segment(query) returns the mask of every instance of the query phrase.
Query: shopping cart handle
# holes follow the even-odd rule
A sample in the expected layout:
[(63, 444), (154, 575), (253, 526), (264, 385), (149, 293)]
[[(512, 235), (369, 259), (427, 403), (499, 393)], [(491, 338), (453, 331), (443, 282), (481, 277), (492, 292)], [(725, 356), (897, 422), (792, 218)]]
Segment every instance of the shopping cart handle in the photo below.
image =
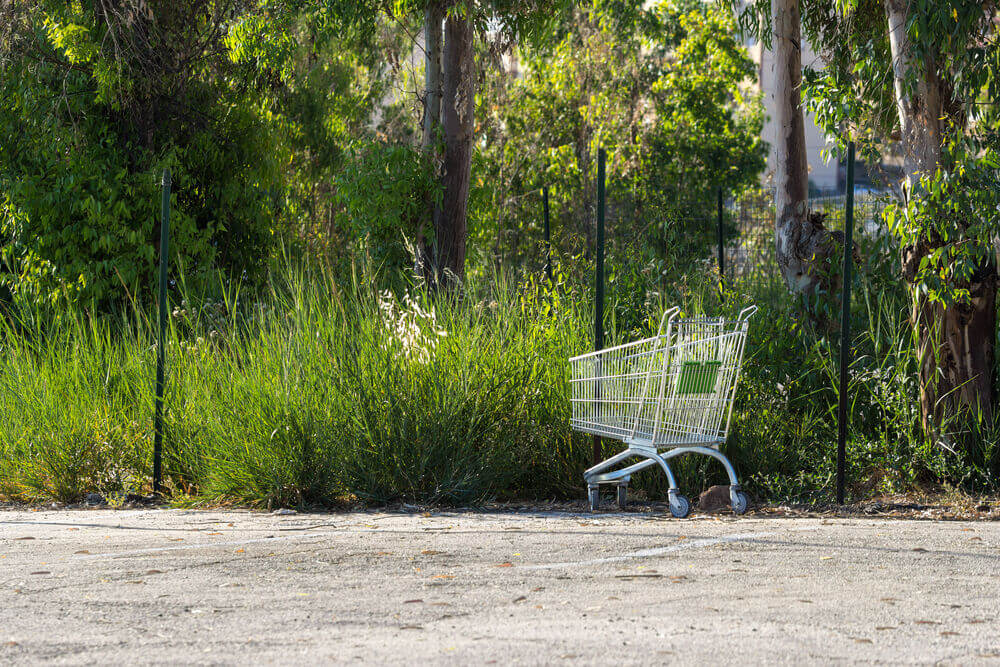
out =
[(663, 334), (664, 325), (673, 319), (679, 312), (681, 308), (674, 306), (663, 313), (657, 334), (658, 336)]
[(748, 319), (758, 311), (758, 306), (752, 305), (741, 311), (738, 317), (738, 321), (743, 321)]

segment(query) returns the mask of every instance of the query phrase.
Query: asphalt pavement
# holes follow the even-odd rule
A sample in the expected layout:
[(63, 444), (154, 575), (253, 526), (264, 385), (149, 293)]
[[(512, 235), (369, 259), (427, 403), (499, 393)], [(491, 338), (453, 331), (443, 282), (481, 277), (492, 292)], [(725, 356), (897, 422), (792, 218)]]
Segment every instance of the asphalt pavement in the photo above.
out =
[(0, 511), (0, 664), (324, 664), (748, 664), (783, 663), (1000, 664), (1000, 522), (746, 517), (696, 515), (683, 521), (651, 513), (481, 512), (283, 514), (212, 510), (7, 510)]

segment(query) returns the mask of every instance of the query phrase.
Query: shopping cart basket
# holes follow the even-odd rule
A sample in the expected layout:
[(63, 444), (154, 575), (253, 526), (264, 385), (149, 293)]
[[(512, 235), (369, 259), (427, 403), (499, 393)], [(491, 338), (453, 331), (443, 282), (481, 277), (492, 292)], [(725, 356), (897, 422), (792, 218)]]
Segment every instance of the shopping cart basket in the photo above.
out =
[[(664, 313), (656, 336), (571, 358), (572, 428), (578, 431), (622, 441), (628, 448), (584, 472), (591, 510), (599, 506), (599, 484), (616, 484), (618, 505), (624, 506), (631, 475), (658, 463), (669, 480), (669, 505), (672, 515), (683, 519), (690, 512), (690, 501), (680, 494), (668, 460), (689, 453), (711, 456), (723, 464), (730, 479), (730, 499), (734, 513), (742, 514), (748, 507), (748, 498), (740, 488), (734, 468), (719, 448), (727, 436), (736, 385), (740, 374), (749, 318), (757, 309), (754, 305), (743, 310), (735, 320), (702, 317), (677, 319), (678, 307)], [(640, 462), (609, 472), (616, 464), (633, 457), (643, 458)]]

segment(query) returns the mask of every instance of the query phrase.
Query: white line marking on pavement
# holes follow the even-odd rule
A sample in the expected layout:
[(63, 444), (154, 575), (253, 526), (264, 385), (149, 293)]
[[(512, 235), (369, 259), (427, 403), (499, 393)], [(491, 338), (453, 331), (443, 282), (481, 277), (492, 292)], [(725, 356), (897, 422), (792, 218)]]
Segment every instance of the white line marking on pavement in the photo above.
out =
[(547, 564), (522, 566), (522, 569), (535, 570), (553, 569), (610, 563), (658, 556), (677, 551), (742, 541), (771, 536), (774, 533), (762, 532), (731, 535), (727, 537), (695, 539), (672, 545), (647, 549), (621, 555), (580, 561), (553, 563)]

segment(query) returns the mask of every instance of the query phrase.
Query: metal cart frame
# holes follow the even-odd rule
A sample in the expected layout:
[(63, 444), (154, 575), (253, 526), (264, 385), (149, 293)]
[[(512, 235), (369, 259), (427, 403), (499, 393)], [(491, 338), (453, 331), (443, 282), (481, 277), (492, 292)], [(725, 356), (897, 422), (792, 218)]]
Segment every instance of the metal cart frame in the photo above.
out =
[[(723, 464), (730, 481), (730, 499), (734, 513), (741, 514), (748, 508), (748, 498), (740, 487), (734, 467), (719, 448), (726, 440), (731, 418), (733, 400), (742, 365), (749, 318), (758, 310), (754, 305), (744, 309), (735, 320), (705, 317), (678, 319), (679, 308), (674, 307), (664, 313), (656, 336), (570, 358), (573, 430), (622, 441), (628, 448), (584, 472), (591, 510), (599, 505), (599, 484), (616, 484), (618, 504), (623, 507), (627, 500), (627, 487), (633, 473), (658, 464), (668, 478), (670, 512), (681, 519), (690, 512), (690, 501), (680, 494), (668, 460), (688, 453), (709, 456)], [(633, 456), (644, 460), (616, 470), (610, 469)]]

